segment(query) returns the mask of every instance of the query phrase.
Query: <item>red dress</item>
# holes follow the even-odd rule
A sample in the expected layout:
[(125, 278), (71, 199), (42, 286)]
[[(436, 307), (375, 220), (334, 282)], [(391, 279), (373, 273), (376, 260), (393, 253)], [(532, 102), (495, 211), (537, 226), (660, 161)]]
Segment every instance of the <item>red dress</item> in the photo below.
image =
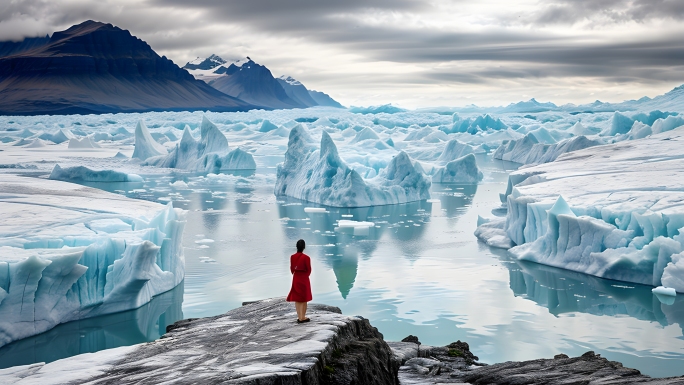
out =
[(287, 301), (292, 302), (308, 302), (312, 300), (311, 286), (310, 283), (309, 278), (311, 271), (310, 257), (303, 253), (296, 253), (291, 256), (290, 270), (293, 275), (293, 280), (291, 289), (287, 297)]

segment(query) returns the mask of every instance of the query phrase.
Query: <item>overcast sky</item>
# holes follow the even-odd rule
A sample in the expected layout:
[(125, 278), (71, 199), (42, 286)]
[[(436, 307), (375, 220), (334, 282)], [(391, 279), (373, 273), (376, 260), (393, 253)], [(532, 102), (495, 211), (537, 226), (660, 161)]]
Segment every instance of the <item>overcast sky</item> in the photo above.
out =
[(443, 0), (425, 1), (403, 0), (180, 0), (3, 0), (0, 4), (0, 41), (42, 35), (91, 19), (111, 23), (148, 42), (157, 53), (168, 57), (181, 66), (198, 56), (205, 57), (213, 53), (230, 60), (248, 56), (272, 70), (274, 76), (291, 75), (310, 88), (326, 92), (345, 105), (370, 105), (390, 103), (411, 108), (428, 106), (501, 105), (534, 97), (541, 101), (584, 103), (598, 99), (612, 102), (661, 94), (684, 82), (684, 0), (610, 0), (488, 1)]

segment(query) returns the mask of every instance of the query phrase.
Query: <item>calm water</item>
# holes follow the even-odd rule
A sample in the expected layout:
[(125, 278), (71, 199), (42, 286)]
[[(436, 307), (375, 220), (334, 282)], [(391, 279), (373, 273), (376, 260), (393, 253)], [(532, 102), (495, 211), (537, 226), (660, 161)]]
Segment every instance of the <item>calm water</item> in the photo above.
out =
[[(305, 213), (304, 208), (318, 205), (273, 196), (273, 169), (260, 170), (258, 175), (228, 176), (213, 179), (187, 175), (149, 177), (144, 184), (112, 184), (95, 186), (138, 198), (165, 202), (172, 199), (175, 206), (189, 210), (184, 238), (187, 273), (184, 284), (137, 310), (58, 326), (47, 333), (14, 343), (0, 349), (0, 367), (58, 359), (66, 356), (157, 339), (171, 322), (183, 318), (215, 315), (239, 306), (244, 301), (286, 295), (290, 285), (288, 259), (298, 238), (307, 240), (307, 253), (312, 257), (314, 301), (339, 306), (345, 314), (363, 315), (390, 340), (399, 340), (410, 334), (417, 335), (424, 344), (441, 345), (460, 339), (468, 342), (483, 363), (549, 357), (559, 353), (578, 355), (590, 350), (654, 376), (684, 375), (684, 300), (679, 297), (673, 305), (661, 304), (648, 287), (607, 280), (509, 259), (504, 251), (485, 247), (473, 235), (478, 215), (489, 216), (492, 209), (499, 206), (499, 194), (505, 191), (508, 172), (503, 164), (479, 159), (486, 178), (479, 186), (432, 185), (433, 202), (354, 209), (328, 208), (329, 213)], [(375, 226), (365, 233), (336, 229), (335, 222), (341, 219), (375, 222)], [(188, 182), (188, 187), (169, 186), (178, 180)]]

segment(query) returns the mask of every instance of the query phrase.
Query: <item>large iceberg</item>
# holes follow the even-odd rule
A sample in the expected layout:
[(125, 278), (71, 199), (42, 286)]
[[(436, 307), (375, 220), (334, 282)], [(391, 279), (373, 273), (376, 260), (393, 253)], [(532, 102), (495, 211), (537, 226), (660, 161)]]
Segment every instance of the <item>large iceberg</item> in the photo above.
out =
[(340, 157), (336, 146), (327, 132), (323, 131), (320, 144), (320, 149), (316, 149), (313, 140), (300, 124), (291, 130), (284, 163), (278, 164), (275, 195), (285, 195), (329, 206), (342, 207), (359, 207), (403, 203), (430, 198), (429, 191), (431, 183), (425, 175), (417, 170), (406, 153), (401, 152), (392, 159), (379, 175), (372, 179), (364, 180), (359, 173), (349, 167)]
[(257, 167), (252, 155), (238, 148), (230, 152), (228, 141), (224, 134), (210, 121), (205, 117), (203, 117), (200, 130), (201, 137), (199, 141), (195, 140), (189, 128), (185, 127), (181, 140), (168, 154), (147, 159), (145, 164), (160, 167), (181, 169), (200, 172), (215, 173), (230, 170), (253, 170)]
[[(656, 286), (666, 286), (684, 293), (684, 253), (684, 236), (680, 234), (684, 228), (684, 161), (681, 155), (684, 144), (684, 127), (642, 139), (589, 148), (560, 156), (555, 162), (525, 168), (511, 174), (506, 195), (507, 215), (504, 230), (515, 246), (509, 251), (518, 258), (612, 279)], [(485, 239), (484, 232), (478, 232)]]
[(181, 244), (185, 212), (170, 206), (136, 200), (75, 184), (6, 174), (0, 187), (0, 209), (9, 220), (0, 225), (0, 345), (43, 332), (61, 323), (137, 308), (150, 301), (152, 297), (171, 289), (184, 279), (184, 261)]
[(94, 170), (84, 166), (79, 166), (63, 168), (58, 164), (56, 163), (48, 179), (75, 182), (143, 182), (143, 178), (136, 174), (129, 174), (112, 170)]

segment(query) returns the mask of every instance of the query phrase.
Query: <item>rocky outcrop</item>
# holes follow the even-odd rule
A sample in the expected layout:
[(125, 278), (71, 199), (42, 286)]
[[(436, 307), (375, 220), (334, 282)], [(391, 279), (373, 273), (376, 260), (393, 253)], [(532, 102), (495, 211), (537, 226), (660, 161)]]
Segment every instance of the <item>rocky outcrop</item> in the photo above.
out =
[[(111, 351), (106, 350), (83, 357), (77, 356), (42, 366), (32, 365), (0, 370), (0, 383), (13, 383), (15, 379), (38, 381), (43, 384), (60, 383), (83, 384), (154, 384), (158, 383), (179, 384), (304, 384), (308, 385), (325, 384), (363, 384), (398, 385), (397, 375), (399, 364), (382, 335), (363, 317), (342, 315), (338, 307), (310, 304), (308, 315), (312, 322), (298, 325), (293, 305), (280, 298), (249, 303), (220, 316), (179, 321), (167, 327), (167, 333), (159, 340), (132, 348), (120, 348), (121, 355), (113, 360)], [(68, 376), (68, 381), (58, 375), (73, 366), (75, 372), (85, 359), (94, 370), (80, 370), (82, 374)]]
[(389, 342), (397, 360), (401, 362), (399, 377), (400, 385), (427, 384), (492, 384), (503, 385), (536, 384), (561, 385), (572, 384), (684, 384), (684, 377), (668, 378), (652, 378), (641, 374), (638, 370), (623, 367), (621, 363), (608, 360), (590, 351), (579, 357), (571, 358), (564, 354), (558, 354), (552, 359), (541, 359), (518, 362), (508, 362), (490, 365), (478, 363), (478, 358), (471, 353), (467, 343), (458, 341), (443, 347), (422, 346), (414, 336), (409, 336), (402, 342)]

